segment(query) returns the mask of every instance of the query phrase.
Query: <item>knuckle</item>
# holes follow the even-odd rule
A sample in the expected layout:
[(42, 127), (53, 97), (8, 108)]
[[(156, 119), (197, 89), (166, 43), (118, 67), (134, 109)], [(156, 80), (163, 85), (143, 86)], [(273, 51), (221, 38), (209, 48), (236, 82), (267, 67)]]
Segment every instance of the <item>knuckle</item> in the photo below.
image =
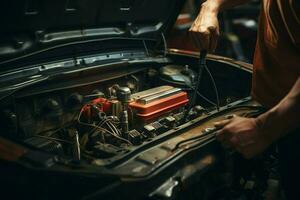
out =
[(200, 33), (204, 34), (209, 33), (209, 32), (206, 26), (199, 26), (199, 28), (198, 29)]
[(194, 23), (191, 27), (192, 30), (197, 30), (198, 28), (199, 27), (195, 24)]
[(189, 30), (189, 32), (193, 33), (194, 32), (195, 32), (194, 26), (193, 28), (192, 26)]
[(207, 28), (212, 31), (216, 31), (217, 29), (217, 27), (216, 26), (212, 26), (212, 25)]
[(199, 32), (204, 36), (208, 36), (210, 33), (207, 29), (203, 29)]

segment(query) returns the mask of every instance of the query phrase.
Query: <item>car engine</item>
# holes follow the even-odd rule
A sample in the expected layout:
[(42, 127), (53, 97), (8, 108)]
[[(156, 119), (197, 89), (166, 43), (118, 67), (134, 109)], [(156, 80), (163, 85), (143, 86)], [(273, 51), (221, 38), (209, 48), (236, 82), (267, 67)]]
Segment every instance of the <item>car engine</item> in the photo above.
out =
[(196, 105), (188, 112), (188, 106), (191, 93), (191, 86), (195, 81), (196, 73), (187, 66), (168, 65), (158, 69), (152, 68), (114, 79), (90, 85), (60, 90), (56, 88), (53, 91), (49, 88), (36, 94), (19, 94), (14, 106), (14, 111), (8, 108), (3, 111), (2, 117), (7, 130), (6, 136), (20, 139), (26, 144), (53, 154), (69, 157), (76, 161), (84, 160), (92, 162), (94, 158), (107, 159), (125, 153), (133, 147), (150, 141), (161, 134), (194, 118), (203, 114), (206, 110), (200, 105)]

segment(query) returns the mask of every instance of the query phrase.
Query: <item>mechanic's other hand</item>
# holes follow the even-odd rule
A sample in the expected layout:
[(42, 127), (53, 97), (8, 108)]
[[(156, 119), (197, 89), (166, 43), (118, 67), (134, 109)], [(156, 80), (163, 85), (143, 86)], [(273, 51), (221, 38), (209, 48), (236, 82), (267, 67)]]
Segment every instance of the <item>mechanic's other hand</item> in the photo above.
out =
[(217, 139), (225, 146), (230, 147), (236, 150), (240, 153), (246, 158), (249, 159), (262, 152), (273, 142), (264, 137), (264, 131), (260, 127), (257, 122), (255, 118), (248, 118), (240, 117), (236, 116), (236, 117), (215, 123), (215, 126), (221, 129), (217, 133)]
[(201, 9), (199, 14), (193, 23), (189, 31), (192, 39), (195, 43), (200, 49), (201, 50), (206, 50), (209, 52), (214, 52), (216, 48), (219, 35), (220, 34), (219, 29), (218, 12), (210, 8), (209, 4), (206, 2), (202, 4)]

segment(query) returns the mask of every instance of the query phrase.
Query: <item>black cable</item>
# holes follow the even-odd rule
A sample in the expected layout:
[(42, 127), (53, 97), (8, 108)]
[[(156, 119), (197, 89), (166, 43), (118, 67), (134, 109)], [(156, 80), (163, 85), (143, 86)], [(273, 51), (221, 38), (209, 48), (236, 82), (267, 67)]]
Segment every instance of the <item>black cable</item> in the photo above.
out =
[[(217, 107), (217, 104), (213, 102), (213, 101), (209, 99), (198, 91), (197, 90), (197, 95), (207, 102), (208, 103), (212, 105), (213, 106)], [(196, 89), (192, 86), (188, 85), (187, 85), (186, 86), (190, 87), (187, 89), (183, 89), (187, 91), (194, 90)]]
[(207, 102), (214, 106), (218, 107), (218, 105), (210, 100), (199, 92), (198, 90), (197, 92), (198, 96), (205, 100)]
[(220, 109), (220, 105), (219, 94), (216, 84), (216, 83), (214, 79), (212, 74), (208, 68), (206, 64), (204, 64), (204, 67), (208, 73), (210, 78), (213, 85), (214, 91), (215, 91), (216, 99), (217, 103), (216, 101), (217, 111), (221, 110)]

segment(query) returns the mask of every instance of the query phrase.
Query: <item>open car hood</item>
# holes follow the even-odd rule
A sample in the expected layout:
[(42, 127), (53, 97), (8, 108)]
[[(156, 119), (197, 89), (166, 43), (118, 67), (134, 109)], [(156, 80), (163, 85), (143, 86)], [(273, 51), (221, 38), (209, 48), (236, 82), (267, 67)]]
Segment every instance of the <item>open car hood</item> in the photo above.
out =
[(79, 1), (75, 0), (62, 1), (36, 0), (27, 0), (15, 1), (1, 1), (0, 12), (1, 25), (0, 34), (0, 64), (4, 64), (23, 56), (36, 54), (45, 50), (76, 43), (80, 43), (88, 41), (120, 38), (131, 39), (138, 39), (160, 41), (162, 38), (162, 33), (166, 33), (168, 29), (172, 26), (185, 0), (100, 0)]

